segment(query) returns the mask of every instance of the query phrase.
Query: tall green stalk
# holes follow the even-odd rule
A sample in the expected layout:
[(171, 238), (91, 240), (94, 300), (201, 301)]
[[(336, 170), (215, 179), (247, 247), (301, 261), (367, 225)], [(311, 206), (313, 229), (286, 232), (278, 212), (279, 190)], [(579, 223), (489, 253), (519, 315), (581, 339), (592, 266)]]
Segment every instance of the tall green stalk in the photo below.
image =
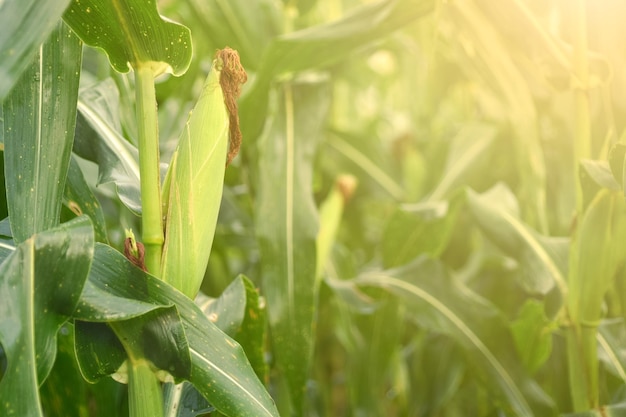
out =
[[(578, 412), (585, 411), (598, 407), (599, 403), (598, 392), (598, 367), (596, 343), (597, 328), (581, 323), (581, 319), (585, 319), (577, 310), (573, 312), (572, 307), (581, 303), (580, 297), (590, 297), (577, 289), (584, 284), (574, 276), (585, 276), (577, 271), (570, 271), (570, 293), (569, 312), (571, 321), (567, 340), (570, 395), (572, 399), (573, 411)], [(586, 3), (585, 0), (578, 0), (576, 5), (575, 16), (576, 35), (574, 49), (573, 66), (575, 77), (575, 102), (576, 116), (574, 154), (574, 161), (577, 177), (579, 177), (580, 159), (591, 157), (591, 131), (590, 108), (588, 90), (589, 81)], [(576, 211), (579, 218), (583, 218), (584, 212), (582, 185), (577, 181), (576, 200)], [(578, 240), (587, 236), (581, 236), (582, 230), (576, 230), (572, 240), (572, 249), (569, 256), (580, 256), (575, 247), (579, 244)]]
[(154, 275), (160, 276), (160, 269), (162, 249), (164, 240), (160, 185), (159, 160), (159, 147), (157, 113), (153, 70), (148, 66), (141, 66), (135, 70), (137, 113), (139, 139), (138, 143), (139, 149), (141, 197), (142, 209), (142, 239), (146, 250), (145, 261), (147, 270)]
[(129, 413), (129, 417), (156, 417), (163, 416), (163, 402), (160, 382), (154, 372), (149, 361), (143, 357), (143, 352), (140, 351), (135, 341), (129, 338), (123, 322), (110, 322), (110, 327), (117, 335), (127, 354), (128, 387)]

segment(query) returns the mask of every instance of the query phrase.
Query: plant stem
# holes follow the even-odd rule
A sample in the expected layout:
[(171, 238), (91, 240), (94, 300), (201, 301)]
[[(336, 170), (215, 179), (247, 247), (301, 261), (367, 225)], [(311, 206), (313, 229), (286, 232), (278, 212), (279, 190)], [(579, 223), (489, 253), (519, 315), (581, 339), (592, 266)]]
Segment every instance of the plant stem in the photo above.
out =
[[(579, 315), (575, 314), (576, 318), (572, 318), (567, 341), (570, 395), (572, 399), (573, 412), (581, 412), (596, 408), (599, 406), (597, 344), (596, 340), (597, 328), (581, 325)], [(576, 177), (579, 178), (580, 160), (592, 157), (591, 140), (591, 126), (589, 96), (588, 90), (589, 86), (588, 52), (586, 12), (586, 0), (578, 0), (575, 12), (575, 21), (576, 35), (574, 48), (575, 100), (576, 118), (574, 152)], [(584, 213), (583, 197), (581, 183), (576, 181), (576, 212), (580, 220)], [(572, 245), (576, 245), (581, 236), (575, 236), (572, 240)], [(577, 297), (588, 295), (574, 292)], [(577, 300), (569, 305), (578, 305)]]
[(157, 377), (153, 371), (148, 360), (144, 358), (143, 353), (139, 350), (135, 340), (131, 337), (126, 329), (124, 322), (110, 322), (109, 326), (115, 333), (122, 344), (127, 354), (129, 417), (158, 417), (163, 416), (163, 401), (161, 385)]
[(149, 364), (146, 360), (142, 359), (135, 360), (131, 359), (128, 367), (129, 373), (129, 415), (132, 417), (156, 417), (163, 416), (163, 404), (160, 384), (156, 376), (151, 369)]
[(570, 395), (572, 399), (573, 410), (575, 413), (587, 411), (599, 407), (598, 386), (598, 360), (597, 355), (596, 328), (584, 327), (573, 323), (568, 330), (567, 342)]
[(136, 86), (137, 118), (138, 122), (140, 175), (142, 214), (142, 239), (146, 250), (145, 261), (147, 270), (154, 275), (160, 276), (160, 268), (163, 242), (164, 242), (160, 186), (158, 129), (156, 100), (153, 73), (149, 66), (135, 68)]

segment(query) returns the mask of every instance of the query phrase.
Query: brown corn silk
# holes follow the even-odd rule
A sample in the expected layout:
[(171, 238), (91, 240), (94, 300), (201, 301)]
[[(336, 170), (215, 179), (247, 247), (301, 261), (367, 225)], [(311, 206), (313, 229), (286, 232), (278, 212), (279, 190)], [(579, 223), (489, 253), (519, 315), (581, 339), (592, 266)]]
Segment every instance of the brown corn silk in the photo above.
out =
[(218, 50), (216, 58), (222, 62), (222, 65), (219, 82), (223, 92), (225, 104), (229, 115), (229, 146), (226, 165), (230, 164), (239, 151), (242, 140), (242, 136), (239, 124), (238, 107), (237, 100), (241, 92), (241, 87), (247, 80), (247, 75), (241, 64), (238, 53), (232, 49), (227, 47), (221, 50)]

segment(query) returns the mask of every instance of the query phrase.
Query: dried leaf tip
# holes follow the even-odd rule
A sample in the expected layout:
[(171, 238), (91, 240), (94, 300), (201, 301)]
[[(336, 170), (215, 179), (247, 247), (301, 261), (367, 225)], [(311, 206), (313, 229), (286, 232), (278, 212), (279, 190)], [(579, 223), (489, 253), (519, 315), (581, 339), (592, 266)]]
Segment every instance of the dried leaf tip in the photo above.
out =
[(242, 140), (242, 135), (240, 130), (237, 100), (241, 92), (241, 87), (247, 80), (247, 75), (241, 63), (238, 52), (226, 46), (224, 49), (217, 51), (216, 58), (221, 69), (220, 78), (220, 85), (222, 89), (225, 103), (229, 116), (229, 146), (226, 165), (228, 165), (237, 154), (240, 148)]

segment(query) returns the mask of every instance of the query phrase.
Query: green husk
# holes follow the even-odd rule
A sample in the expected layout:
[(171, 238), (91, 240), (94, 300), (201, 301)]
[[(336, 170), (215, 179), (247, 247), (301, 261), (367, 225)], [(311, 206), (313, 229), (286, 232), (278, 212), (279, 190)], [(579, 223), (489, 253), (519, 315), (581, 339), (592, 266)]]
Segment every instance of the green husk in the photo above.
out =
[[(162, 200), (165, 214), (165, 240), (161, 265), (161, 277), (191, 298), (197, 294), (204, 275), (212, 245), (222, 194), (227, 157), (231, 160), (234, 155), (228, 152), (229, 144), (229, 128), (232, 124), (232, 113), (226, 104), (232, 92), (225, 92), (221, 84), (223, 76), (233, 77), (231, 71), (242, 71), (236, 51), (229, 50), (218, 52), (197, 103), (192, 112), (182, 133), (167, 174)], [(245, 79), (245, 75), (234, 79), (240, 81)]]

